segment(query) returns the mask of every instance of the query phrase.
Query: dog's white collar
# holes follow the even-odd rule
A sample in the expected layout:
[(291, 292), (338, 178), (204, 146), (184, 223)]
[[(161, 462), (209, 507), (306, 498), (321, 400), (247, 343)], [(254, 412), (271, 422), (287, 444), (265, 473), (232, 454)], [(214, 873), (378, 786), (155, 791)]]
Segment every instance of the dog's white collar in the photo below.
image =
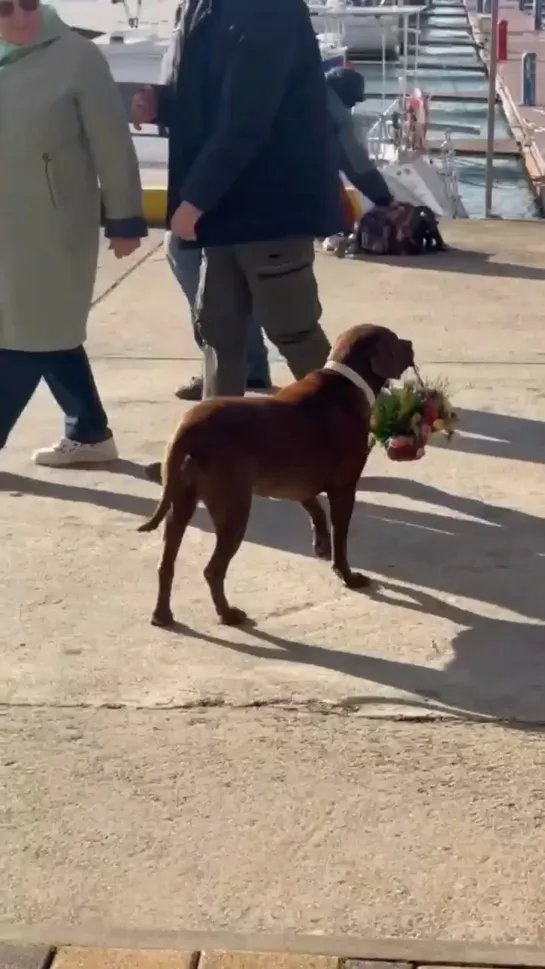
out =
[(323, 369), (335, 372), (343, 376), (351, 382), (364, 393), (371, 409), (374, 405), (376, 398), (375, 394), (365, 379), (351, 368), (341, 363), (332, 360), (328, 360)]

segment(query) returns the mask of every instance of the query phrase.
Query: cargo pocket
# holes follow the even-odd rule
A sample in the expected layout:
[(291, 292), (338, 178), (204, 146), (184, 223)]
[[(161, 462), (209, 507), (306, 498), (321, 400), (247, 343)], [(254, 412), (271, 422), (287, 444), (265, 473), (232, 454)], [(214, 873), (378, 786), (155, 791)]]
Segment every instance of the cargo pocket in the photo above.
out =
[(53, 171), (51, 154), (49, 152), (45, 152), (42, 156), (46, 186), (52, 206), (58, 209), (58, 201), (57, 194), (55, 190)]
[(291, 240), (268, 243), (259, 243), (239, 247), (240, 260), (252, 293), (253, 308), (257, 319), (273, 342), (279, 337), (282, 343), (301, 339), (301, 334), (312, 332), (316, 328), (322, 313), (314, 271), (314, 246), (312, 240)]

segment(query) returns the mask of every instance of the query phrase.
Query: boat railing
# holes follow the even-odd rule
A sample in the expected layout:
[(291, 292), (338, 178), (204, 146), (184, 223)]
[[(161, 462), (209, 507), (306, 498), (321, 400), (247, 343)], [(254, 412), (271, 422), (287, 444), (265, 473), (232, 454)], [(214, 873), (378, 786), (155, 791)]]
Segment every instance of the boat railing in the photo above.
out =
[(388, 105), (388, 107), (379, 114), (374, 124), (368, 129), (366, 139), (367, 147), (370, 154), (376, 161), (382, 161), (388, 159), (391, 155), (391, 147), (396, 144), (396, 129), (397, 121), (400, 117), (401, 105), (401, 99), (398, 97)]
[(444, 185), (447, 196), (452, 204), (455, 217), (460, 214), (461, 200), (458, 176), (458, 171), (456, 163), (456, 155), (452, 141), (450, 129), (446, 129), (444, 135), (444, 139), (441, 145), (441, 174), (443, 178)]

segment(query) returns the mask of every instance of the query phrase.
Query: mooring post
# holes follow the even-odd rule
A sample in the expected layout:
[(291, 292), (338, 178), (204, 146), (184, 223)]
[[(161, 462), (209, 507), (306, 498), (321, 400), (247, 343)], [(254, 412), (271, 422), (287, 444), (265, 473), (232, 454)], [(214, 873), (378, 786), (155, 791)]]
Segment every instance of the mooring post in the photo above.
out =
[(523, 106), (535, 106), (536, 102), (536, 78), (537, 56), (535, 52), (526, 52), (522, 54), (521, 65), (521, 96), (520, 101)]
[(489, 51), (488, 74), (487, 144), (485, 178), (485, 217), (489, 219), (492, 215), (492, 203), (494, 175), (496, 100), (497, 54), (499, 0), (491, 0), (490, 46)]
[(533, 21), (534, 19), (533, 29), (536, 31), (541, 31), (542, 27), (542, 0), (533, 0)]
[(508, 30), (508, 20), (502, 19), (498, 24), (497, 55), (498, 62), (502, 62), (507, 60)]

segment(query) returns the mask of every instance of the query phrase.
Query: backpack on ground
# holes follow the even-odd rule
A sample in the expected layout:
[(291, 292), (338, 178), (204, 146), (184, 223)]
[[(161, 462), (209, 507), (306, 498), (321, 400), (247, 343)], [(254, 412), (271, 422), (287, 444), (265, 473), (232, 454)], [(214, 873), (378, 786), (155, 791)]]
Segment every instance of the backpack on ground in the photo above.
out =
[(363, 216), (356, 227), (349, 244), (348, 253), (353, 254), (365, 252), (381, 255), (417, 255), (430, 251), (441, 251), (447, 248), (440, 233), (436, 216), (428, 206), (398, 202), (394, 202), (387, 206), (374, 208)]

